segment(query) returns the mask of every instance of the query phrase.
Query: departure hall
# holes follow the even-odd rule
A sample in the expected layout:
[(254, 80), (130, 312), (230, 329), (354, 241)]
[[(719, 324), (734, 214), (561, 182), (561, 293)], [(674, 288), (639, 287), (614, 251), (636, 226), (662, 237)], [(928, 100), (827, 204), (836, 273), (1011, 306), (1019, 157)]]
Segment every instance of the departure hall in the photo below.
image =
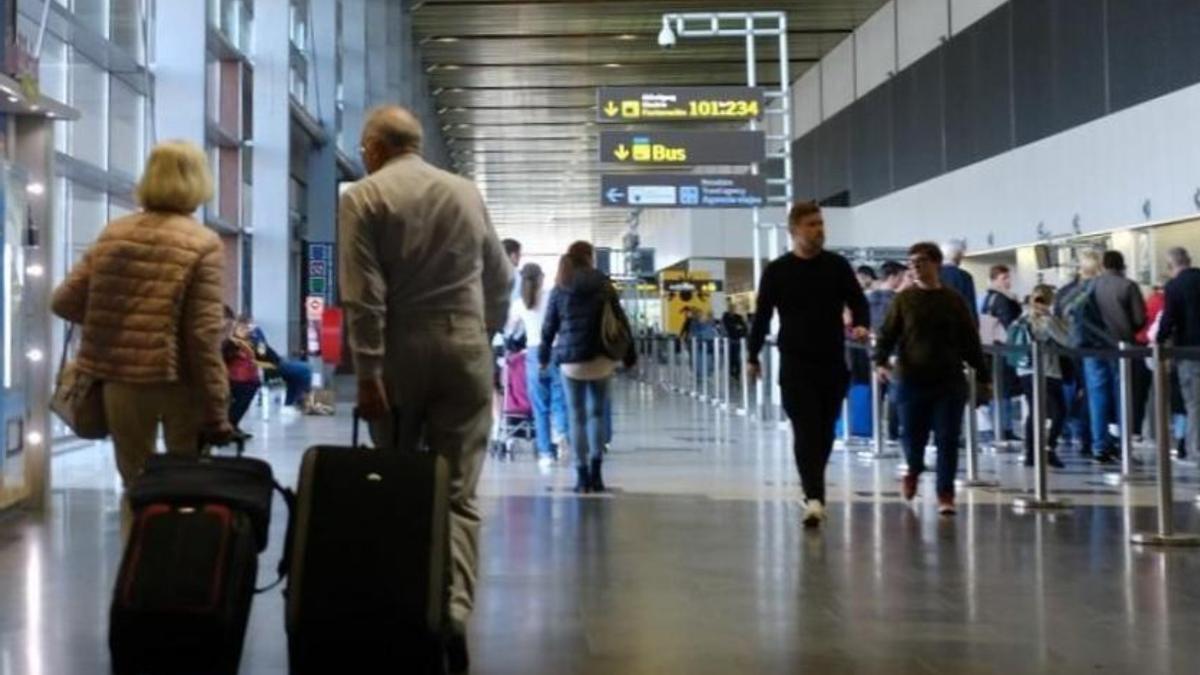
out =
[(0, 675), (673, 674), (1193, 674), (1200, 664), (1200, 0), (0, 0), (0, 247)]

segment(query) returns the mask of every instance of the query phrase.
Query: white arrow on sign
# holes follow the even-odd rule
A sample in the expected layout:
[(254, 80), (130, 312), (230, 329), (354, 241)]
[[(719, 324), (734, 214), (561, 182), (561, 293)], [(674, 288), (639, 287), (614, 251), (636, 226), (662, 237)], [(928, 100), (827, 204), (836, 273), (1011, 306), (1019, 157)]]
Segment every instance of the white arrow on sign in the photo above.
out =
[(624, 197), (624, 192), (615, 187), (609, 189), (605, 194), (607, 201), (611, 203), (620, 203)]

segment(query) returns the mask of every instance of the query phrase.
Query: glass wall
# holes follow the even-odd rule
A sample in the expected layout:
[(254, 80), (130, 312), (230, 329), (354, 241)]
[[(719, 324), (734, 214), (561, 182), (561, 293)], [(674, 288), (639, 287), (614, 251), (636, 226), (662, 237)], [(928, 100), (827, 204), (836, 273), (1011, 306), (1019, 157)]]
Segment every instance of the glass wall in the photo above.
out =
[[(132, 186), (142, 170), (148, 143), (151, 80), (145, 68), (152, 51), (148, 31), (152, 17), (149, 0), (54, 0), (39, 62), (39, 89), (46, 96), (70, 105), (81, 113), (78, 120), (56, 124), (56, 177), (49, 187), (53, 191), (52, 238), (56, 246), (52, 283), (56, 285), (89, 247), (109, 220), (134, 211)], [(18, 33), (32, 45), (36, 41), (44, 4), (37, 0), (16, 0)], [(68, 431), (55, 420), (53, 432), (56, 437)]]
[[(59, 153), (58, 172), (65, 180), (56, 181), (57, 201), (65, 206), (57, 212), (55, 228), (67, 259), (72, 261), (74, 252), (86, 248), (110, 217), (110, 200), (128, 207), (133, 201), (128, 189), (140, 174), (146, 153), (148, 128), (147, 77), (144, 69), (148, 50), (145, 27), (150, 18), (145, 0), (56, 0), (44, 39), (43, 50), (39, 63), (39, 85), (43, 94), (66, 103), (80, 112), (78, 121), (59, 123), (56, 130), (56, 147)], [(22, 0), (18, 3), (18, 29), (26, 38), (35, 38), (40, 24), (41, 2)]]

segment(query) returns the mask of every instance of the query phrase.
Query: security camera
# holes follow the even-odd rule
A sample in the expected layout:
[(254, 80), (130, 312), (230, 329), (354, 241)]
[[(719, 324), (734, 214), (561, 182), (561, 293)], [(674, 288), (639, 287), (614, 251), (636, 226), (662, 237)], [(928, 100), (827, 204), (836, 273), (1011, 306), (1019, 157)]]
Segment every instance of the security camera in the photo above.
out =
[(668, 49), (673, 48), (676, 44), (677, 39), (667, 20), (664, 19), (661, 30), (658, 36), (658, 43), (660, 47)]

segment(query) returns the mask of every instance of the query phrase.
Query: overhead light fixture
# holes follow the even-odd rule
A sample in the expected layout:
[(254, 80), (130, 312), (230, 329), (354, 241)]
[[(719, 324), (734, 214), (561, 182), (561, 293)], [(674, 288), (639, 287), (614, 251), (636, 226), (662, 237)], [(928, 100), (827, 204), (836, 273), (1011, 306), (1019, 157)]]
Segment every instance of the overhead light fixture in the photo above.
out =
[(9, 95), (7, 98), (8, 102), (13, 103), (19, 102), (18, 101), (18, 100), (15, 96)]
[(436, 38), (436, 42), (445, 43), (455, 43), (461, 40), (457, 37), (448, 36), (444, 37)]
[(36, 195), (40, 195), (44, 194), (45, 189), (43, 184), (39, 182), (32, 182), (27, 185), (26, 189), (29, 194)]
[(31, 110), (35, 112), (40, 110), (40, 108), (38, 105), (34, 104), (35, 105), (31, 105)]
[(617, 63), (607, 63), (603, 65), (606, 68), (621, 68), (623, 64)]
[(622, 35), (617, 35), (612, 39), (623, 41), (632, 41), (638, 39), (638, 36), (634, 34), (620, 34)]
[(439, 67), (443, 70), (454, 71), (460, 69), (460, 65), (450, 64), (442, 65)]

